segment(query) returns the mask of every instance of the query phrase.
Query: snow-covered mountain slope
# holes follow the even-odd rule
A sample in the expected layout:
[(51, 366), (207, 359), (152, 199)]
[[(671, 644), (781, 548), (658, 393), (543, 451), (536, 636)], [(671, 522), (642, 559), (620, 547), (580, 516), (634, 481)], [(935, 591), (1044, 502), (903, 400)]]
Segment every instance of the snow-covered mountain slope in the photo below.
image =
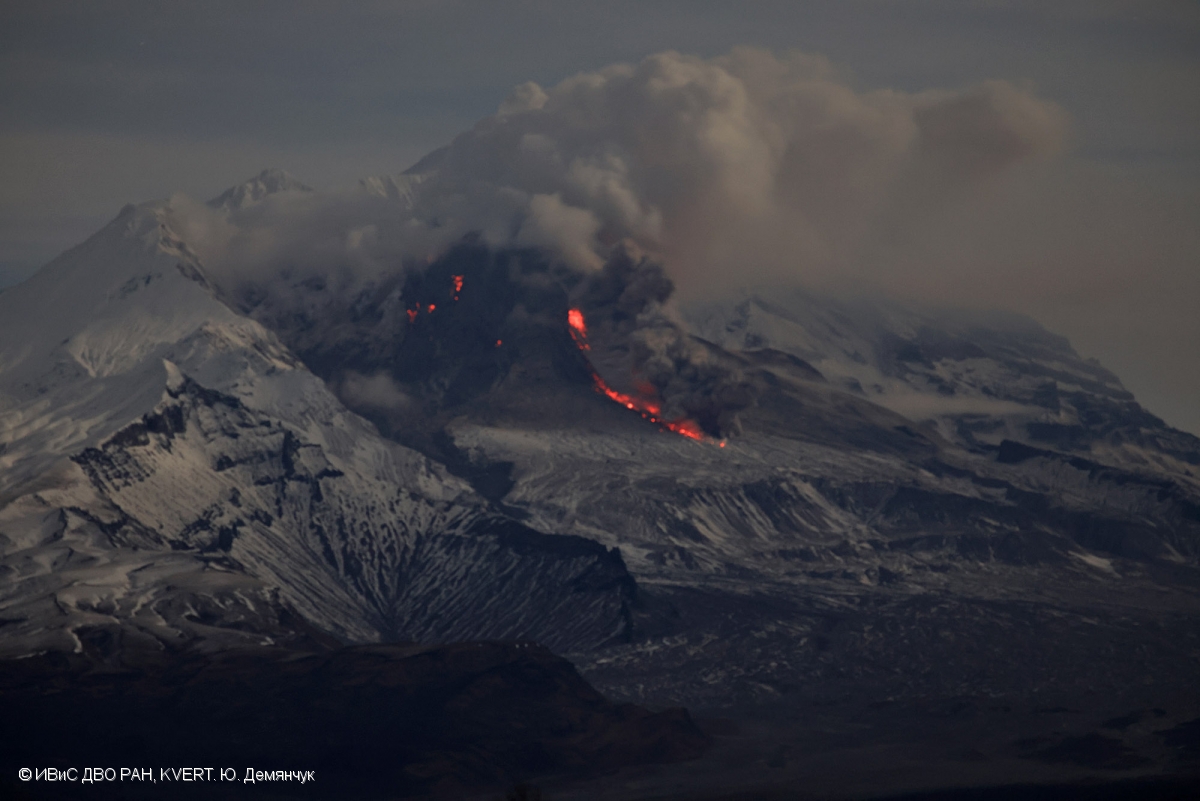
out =
[(285, 171), (275, 168), (265, 169), (258, 175), (248, 181), (233, 187), (209, 201), (208, 205), (214, 208), (224, 210), (244, 209), (257, 203), (267, 196), (283, 192), (313, 192), (312, 188), (296, 179)]
[(694, 333), (723, 347), (739, 351), (779, 351), (806, 361), (833, 387), (850, 392), (921, 423), (932, 423), (945, 439), (973, 450), (994, 450), (1006, 439), (1040, 448), (1091, 454), (1107, 462), (1200, 480), (1200, 439), (1172, 429), (1140, 407), (1118, 378), (1095, 361), (1080, 358), (1065, 339), (1050, 333), (1033, 321), (1010, 313), (920, 309), (883, 300), (848, 302), (795, 290), (782, 290), (766, 295), (752, 293), (721, 303), (697, 304), (684, 311)]
[[(470, 237), (431, 262), (363, 273), (344, 286), (272, 264), (272, 279), (258, 284), (206, 263), (173, 227), (187, 210), (154, 203), (126, 210), (106, 229), (0, 299), (0, 648), (9, 655), (135, 639), (219, 649), (234, 642), (531, 637), (572, 658), (605, 691), (634, 700), (714, 706), (822, 702), (855, 688), (878, 697), (1019, 693), (1021, 687), (1120, 693), (1150, 677), (1181, 710), (1200, 707), (1181, 685), (1200, 659), (1193, 622), (1200, 609), (1200, 446), (1143, 411), (1113, 376), (1027, 320), (953, 315), (782, 292), (683, 310), (688, 330), (654, 310), (669, 287), (651, 265), (626, 257), (587, 277), (533, 248), (498, 250)], [(714, 426), (682, 437), (633, 398), (639, 375), (615, 389), (600, 374), (629, 366), (658, 369), (685, 408), (714, 408)], [(374, 215), (410, 203), (414, 176), (362, 186)], [(234, 203), (203, 211), (233, 218), (270, 207), (263, 176)], [(323, 230), (356, 258), (363, 220), (347, 218)], [(737, 417), (723, 443), (710, 431)], [(1018, 671), (996, 649), (1010, 644)]]
[[(880, 696), (1017, 693), (1032, 685), (1060, 694), (1081, 683), (1121, 696), (1153, 666), (1155, 686), (1176, 687), (1171, 703), (1198, 710), (1181, 683), (1200, 655), (1188, 623), (1199, 610), (1200, 498), (1193, 467), (1195, 440), (1146, 415), (1110, 375), (1074, 355), (1064, 341), (1021, 319), (958, 319), (888, 306), (851, 309), (832, 299), (797, 294), (798, 308), (759, 311), (759, 301), (685, 311), (697, 336), (686, 347), (697, 374), (738, 375), (755, 400), (739, 412), (740, 432), (723, 443), (679, 437), (598, 389), (595, 357), (637, 347), (616, 337), (581, 344), (570, 322), (571, 289), (541, 255), (526, 251), (494, 251), (470, 242), (389, 285), (370, 287), (342, 306), (297, 281), (286, 304), (251, 296), (239, 308), (272, 328), (299, 357), (391, 438), (424, 452), (534, 529), (572, 534), (619, 550), (638, 588), (629, 610), (631, 642), (571, 655), (607, 692), (633, 700), (719, 707), (824, 703), (854, 689)], [(1068, 449), (1036, 438), (1049, 420), (1076, 419), (1089, 438)], [(617, 284), (600, 311), (634, 317), (641, 295)], [(748, 309), (765, 330), (738, 341), (736, 320)], [(1104, 656), (1112, 637), (1133, 643), (1137, 657)], [(1056, 412), (1034, 403), (1052, 384), (1061, 398)], [(993, 651), (1010, 641), (1021, 671)]]
[[(166, 641), (291, 638), (315, 630), (347, 641), (532, 636), (561, 647), (601, 643), (622, 630), (629, 580), (619, 557), (592, 543), (544, 536), (491, 512), (469, 486), (420, 454), (380, 438), (372, 426), (351, 412), (267, 330), (217, 301), (196, 253), (171, 230), (169, 203), (128, 207), (98, 235), (53, 262), (26, 283), (0, 294), (0, 540), (4, 653), (77, 647), (83, 629), (128, 629)], [(241, 200), (294, 186), (261, 177), (222, 196)]]

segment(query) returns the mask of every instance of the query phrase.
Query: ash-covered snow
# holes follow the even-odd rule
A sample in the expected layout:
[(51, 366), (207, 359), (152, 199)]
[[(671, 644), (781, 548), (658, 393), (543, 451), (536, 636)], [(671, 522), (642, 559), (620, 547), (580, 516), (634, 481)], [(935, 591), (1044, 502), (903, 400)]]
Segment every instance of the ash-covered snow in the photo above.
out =
[[(573, 276), (532, 251), (492, 252), (476, 239), (429, 265), (400, 265), (396, 281), (312, 284), (301, 269), (283, 284), (260, 281), (254, 303), (190, 241), (189, 214), (241, 220), (307, 196), (292, 180), (267, 173), (203, 212), (180, 200), (129, 207), (109, 226), (0, 299), (0, 652), (7, 655), (137, 641), (205, 648), (330, 636), (345, 641), (534, 637), (571, 657), (605, 691), (635, 700), (722, 706), (834, 697), (851, 685), (889, 695), (1011, 692), (1019, 683), (1128, 682), (1152, 660), (1161, 682), (1186, 674), (1193, 645), (1180, 622), (1199, 610), (1200, 446), (1143, 411), (1115, 377), (1030, 321), (962, 315), (780, 291), (682, 310), (673, 336), (749, 389), (740, 408), (741, 431), (720, 444), (677, 437), (596, 393), (586, 360), (565, 323)], [(402, 218), (424, 179), (413, 174), (366, 182), (320, 234), (349, 259), (387, 208)], [(1111, 656), (1107, 679), (1091, 670), (1109, 635), (1134, 637), (1144, 657)], [(1008, 635), (1022, 656), (1019, 677), (994, 652)], [(466, 273), (461, 302), (450, 300), (451, 276)], [(410, 324), (405, 309), (439, 304)]]
[[(218, 301), (197, 254), (171, 229), (168, 202), (127, 208), (101, 232), (0, 298), (0, 564), (3, 575), (3, 650), (10, 655), (77, 644), (80, 630), (108, 624), (169, 641), (298, 636), (293, 620), (346, 641), (532, 636), (565, 647), (600, 642), (622, 628), (622, 565), (600, 547), (557, 547), (517, 523), (495, 516), (469, 486), (424, 456), (380, 437), (372, 425), (352, 413), (267, 330)], [(264, 172), (241, 197), (296, 188)], [(571, 583), (608, 573), (618, 582), (590, 590)]]
[(944, 439), (977, 452), (994, 451), (1005, 439), (1060, 451), (1104, 454), (1104, 460), (1138, 470), (1152, 469), (1173, 477), (1195, 478), (1189, 465), (1200, 465), (1200, 439), (1172, 429), (1140, 407), (1116, 376), (1094, 361), (1080, 358), (1065, 339), (1049, 332), (1029, 318), (1003, 312), (923, 309), (884, 300), (843, 300), (798, 290), (776, 290), (769, 294), (748, 292), (731, 301), (692, 304), (682, 312), (694, 334), (729, 349), (750, 354), (784, 353), (806, 362), (834, 389), (858, 396), (936, 430)]

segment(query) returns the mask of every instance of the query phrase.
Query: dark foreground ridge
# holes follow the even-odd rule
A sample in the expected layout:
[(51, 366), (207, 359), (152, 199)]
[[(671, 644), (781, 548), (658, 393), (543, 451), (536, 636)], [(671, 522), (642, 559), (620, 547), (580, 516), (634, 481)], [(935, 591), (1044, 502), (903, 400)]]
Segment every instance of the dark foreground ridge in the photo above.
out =
[(1005, 787), (959, 789), (899, 796), (878, 801), (1008, 801), (1013, 798), (1028, 801), (1156, 801), (1190, 801), (1200, 796), (1200, 779), (1172, 777), (1128, 780), (1115, 782), (1093, 782), (1077, 784), (1016, 785)]
[[(1055, 784), (1027, 784), (982, 788), (961, 788), (934, 792), (882, 797), (872, 796), (875, 801), (1192, 801), (1200, 796), (1200, 780), (1183, 778), (1152, 778), (1107, 783)], [(727, 795), (700, 795), (656, 798), (652, 801), (796, 801), (807, 798), (822, 797), (805, 795), (794, 789)]]
[[(681, 708), (654, 713), (633, 705), (611, 703), (589, 686), (567, 662), (534, 643), (473, 642), (441, 646), (379, 645), (348, 647), (322, 653), (302, 653), (276, 648), (169, 657), (159, 653), (124, 653), (118, 664), (101, 664), (83, 655), (53, 654), (0, 663), (0, 741), (5, 742), (0, 793), (16, 792), (18, 798), (154, 798), (251, 796), (258, 798), (387, 798), (503, 791), (528, 778), (551, 773), (591, 777), (623, 766), (690, 759), (702, 755), (710, 740)], [(214, 767), (214, 782), (190, 784), (14, 782), (20, 768), (120, 767), (160, 767)], [(245, 769), (315, 771), (314, 783), (244, 784)], [(237, 768), (237, 782), (216, 782), (221, 767)]]

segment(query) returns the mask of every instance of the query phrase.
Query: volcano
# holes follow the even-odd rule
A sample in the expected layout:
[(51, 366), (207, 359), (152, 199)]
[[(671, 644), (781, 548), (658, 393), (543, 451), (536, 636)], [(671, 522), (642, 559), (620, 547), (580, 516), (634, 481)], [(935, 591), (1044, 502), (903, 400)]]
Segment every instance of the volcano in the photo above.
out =
[[(142, 700), (190, 675), (199, 687), (240, 687), (238, 675), (278, 676), (303, 699), (322, 669), (340, 682), (321, 703), (365, 709), (336, 689), (362, 680), (399, 716), (419, 707), (419, 683), (446, 677), (436, 695), (456, 715), (429, 748), (371, 716), (372, 755), (404, 741), (405, 792), (460, 792), (534, 778), (564, 797), (693, 797), (702, 792), (827, 792), (847, 797), (1013, 783), (1192, 781), (1200, 768), (1194, 733), (1200, 709), (1200, 441), (1148, 414), (1114, 376), (1029, 319), (838, 299), (797, 288), (737, 295), (665, 311), (672, 289), (652, 262), (618, 251), (606, 266), (586, 274), (541, 248), (496, 246), (470, 234), (433, 260), (341, 283), (296, 269), (234, 275), (207, 262), (173, 201), (126, 207), (105, 229), (0, 296), (0, 649), (4, 694), (49, 749), (62, 715), (48, 691), (90, 676), (75, 702), (108, 711), (117, 686), (102, 676), (136, 674)], [(502, 699), (538, 718), (520, 752), (472, 728), (470, 709)], [(220, 215), (309, 189), (269, 172), (213, 201)], [(412, 175), (364, 183), (362, 203), (403, 204)], [(178, 709), (195, 709), (199, 691), (170, 690)], [(87, 757), (87, 738), (72, 737), (62, 759)], [(297, 735), (296, 750), (318, 760), (322, 745)], [(239, 691), (236, 703), (260, 716), (255, 693)], [(231, 716), (206, 716), (207, 732), (234, 725)], [(478, 720), (513, 720), (495, 705)], [(401, 701), (379, 688), (405, 685)], [(465, 646), (488, 641), (485, 657)]]

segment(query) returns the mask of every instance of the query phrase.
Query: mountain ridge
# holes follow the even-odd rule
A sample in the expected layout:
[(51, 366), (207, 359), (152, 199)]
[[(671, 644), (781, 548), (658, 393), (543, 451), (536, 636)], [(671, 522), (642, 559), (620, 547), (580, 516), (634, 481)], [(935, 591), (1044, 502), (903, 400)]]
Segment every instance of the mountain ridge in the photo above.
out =
[[(617, 701), (775, 720), (827, 705), (904, 703), (935, 710), (956, 697), (1028, 710), (1031, 730), (1064, 736), (1034, 710), (1100, 694), (1110, 715), (1161, 707), (1163, 731), (1200, 713), (1189, 678), (1200, 661), (1194, 620), (1200, 609), (1200, 441), (1145, 412), (1112, 374), (1075, 354), (1064, 339), (1012, 318), (995, 325), (881, 302), (854, 304), (798, 290), (668, 309), (669, 284), (653, 261), (621, 252), (596, 274), (583, 274), (537, 247), (497, 248), (471, 236), (427, 263), (368, 273), (341, 289), (298, 270), (250, 288), (235, 286), (174, 228), (189, 207), (165, 201), (128, 207), (108, 226), (0, 299), (0, 656), (121, 652), (136, 647), (189, 655), (253, 647), (534, 639), (571, 660), (586, 680)], [(658, 403), (670, 387), (680, 409), (710, 409), (729, 435), (683, 438), (624, 398)], [(1186, 765), (1142, 731), (1127, 746), (1163, 770)], [(382, 184), (361, 194), (384, 209), (402, 197)], [(1103, 721), (1080, 717), (1076, 734), (1088, 737)]]

